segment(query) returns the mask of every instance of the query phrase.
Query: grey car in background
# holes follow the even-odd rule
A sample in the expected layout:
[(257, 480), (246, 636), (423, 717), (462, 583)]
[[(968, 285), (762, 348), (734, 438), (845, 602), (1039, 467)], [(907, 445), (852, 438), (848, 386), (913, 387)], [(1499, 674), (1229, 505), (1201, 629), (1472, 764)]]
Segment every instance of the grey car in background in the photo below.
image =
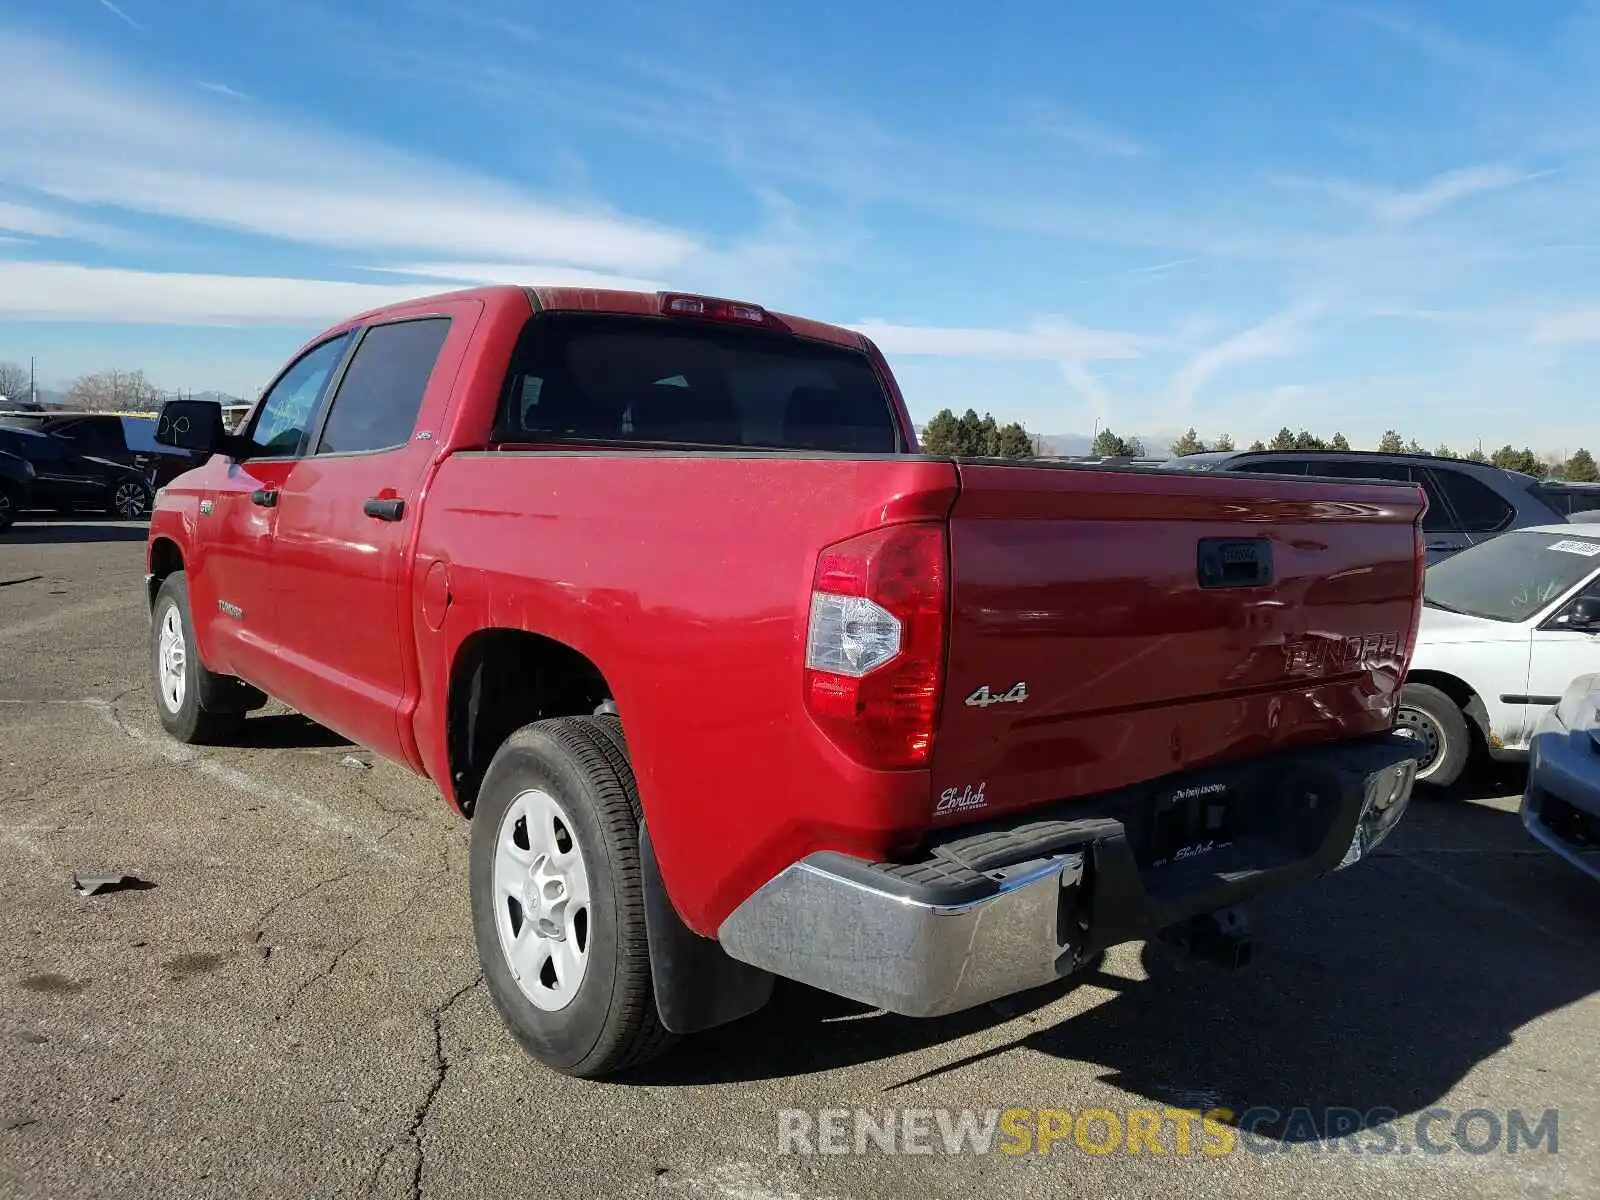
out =
[(1381, 479), (1420, 484), (1430, 503), (1424, 522), (1429, 564), (1513, 529), (1567, 521), (1580, 512), (1600, 510), (1600, 488), (1546, 481), (1525, 474), (1467, 460), (1437, 456), (1353, 451), (1222, 451), (1183, 456), (1162, 463), (1163, 469), (1205, 470), (1300, 475), (1349, 479)]
[(1521, 807), (1522, 824), (1535, 839), (1589, 875), (1600, 880), (1600, 675), (1590, 674), (1576, 677), (1556, 707), (1541, 720), (1530, 746), (1529, 775)]

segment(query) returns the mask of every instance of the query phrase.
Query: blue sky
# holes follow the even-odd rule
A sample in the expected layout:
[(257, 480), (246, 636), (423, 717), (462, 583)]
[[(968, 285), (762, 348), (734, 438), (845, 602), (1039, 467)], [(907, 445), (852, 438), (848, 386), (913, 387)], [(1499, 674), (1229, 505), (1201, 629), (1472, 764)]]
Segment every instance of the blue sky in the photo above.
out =
[(102, 367), (143, 368), (160, 386), (251, 393), (314, 330), (377, 302), (483, 280), (610, 282), (732, 295), (866, 329), (887, 351), (917, 416), (971, 405), (1040, 432), (1226, 430), (1245, 442), (1287, 424), (1370, 444), (1389, 426), (1425, 443), (1600, 447), (1594, 382), (1600, 351), (1600, 3), (1476, 0), (1397, 6), (1312, 0), (1147, 0), (1120, 4), (815, 2), (798, 7), (711, 0), (559, 5), (497, 0), (0, 0), (0, 60), (13, 65), (0, 96), (0, 360), (37, 356), (47, 384)]

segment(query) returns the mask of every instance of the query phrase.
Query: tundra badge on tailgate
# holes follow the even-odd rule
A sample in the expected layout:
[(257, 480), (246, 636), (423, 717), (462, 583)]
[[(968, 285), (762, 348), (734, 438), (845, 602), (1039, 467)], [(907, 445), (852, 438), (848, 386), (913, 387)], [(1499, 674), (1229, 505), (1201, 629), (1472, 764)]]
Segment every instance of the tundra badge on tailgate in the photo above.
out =
[(965, 698), (964, 704), (973, 707), (987, 707), (994, 704), (1005, 703), (1022, 703), (1028, 699), (1026, 681), (1019, 681), (1002, 695), (995, 695), (988, 685), (984, 685)]

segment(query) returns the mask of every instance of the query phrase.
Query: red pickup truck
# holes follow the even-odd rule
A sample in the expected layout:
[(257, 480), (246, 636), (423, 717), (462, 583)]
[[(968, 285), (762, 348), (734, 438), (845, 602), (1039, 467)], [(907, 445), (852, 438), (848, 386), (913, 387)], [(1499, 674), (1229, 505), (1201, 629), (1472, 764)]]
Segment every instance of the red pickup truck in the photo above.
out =
[(571, 1075), (600, 1076), (649, 1058), (674, 1037), (754, 1013), (780, 975), (904, 1015), (942, 1015), (1057, 980), (1112, 944), (1162, 936), (1212, 958), (1240, 962), (1250, 946), (1242, 906), (1257, 895), (1355, 863), (1395, 826), (1411, 794), (1415, 749), (1391, 729), (1421, 609), (1423, 495), (1411, 485), (967, 460), (923, 454), (881, 353), (859, 334), (747, 304), (694, 295), (503, 287), (453, 293), (360, 315), (315, 338), (272, 381), (236, 433), (211, 403), (169, 402), (158, 437), (208, 458), (159, 492), (147, 540), (153, 693), (162, 724), (180, 741), (220, 742), (270, 696), (431, 780), (472, 824), (469, 877), (475, 936), (487, 983), (507, 1024), (535, 1057)]

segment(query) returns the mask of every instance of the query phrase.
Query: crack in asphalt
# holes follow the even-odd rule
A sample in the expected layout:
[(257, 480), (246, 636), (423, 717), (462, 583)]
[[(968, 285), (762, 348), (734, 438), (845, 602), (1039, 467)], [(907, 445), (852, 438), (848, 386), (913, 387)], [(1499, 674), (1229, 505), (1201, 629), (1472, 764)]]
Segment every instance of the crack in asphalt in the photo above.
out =
[(363, 1195), (371, 1197), (385, 1167), (403, 1146), (409, 1144), (415, 1153), (410, 1182), (411, 1200), (422, 1200), (422, 1180), (425, 1164), (422, 1136), (423, 1129), (452, 1065), (444, 1055), (442, 1029), (444, 1016), (471, 991), (484, 981), (481, 970), (473, 979), (446, 998), (430, 1012), (433, 1039), (432, 1076), (425, 1094), (416, 1108), (405, 1136), (392, 1142), (384, 1149), (363, 1188)]
[(317, 983), (330, 977), (348, 955), (366, 941), (366, 935), (359, 935), (336, 952), (324, 968), (314, 972), (297, 986), (291, 994), (284, 1010), (274, 1016), (274, 1023), (280, 1022), (286, 1017), (292, 1014), (297, 1005), (306, 992)]
[(304, 899), (323, 887), (340, 882), (356, 872), (357, 868), (351, 867), (343, 870), (332, 876), (316, 881), (301, 891), (273, 903), (261, 916), (255, 924), (255, 932), (251, 940), (252, 945), (260, 943), (266, 932), (265, 927), (268, 921), (282, 909), (288, 905)]

